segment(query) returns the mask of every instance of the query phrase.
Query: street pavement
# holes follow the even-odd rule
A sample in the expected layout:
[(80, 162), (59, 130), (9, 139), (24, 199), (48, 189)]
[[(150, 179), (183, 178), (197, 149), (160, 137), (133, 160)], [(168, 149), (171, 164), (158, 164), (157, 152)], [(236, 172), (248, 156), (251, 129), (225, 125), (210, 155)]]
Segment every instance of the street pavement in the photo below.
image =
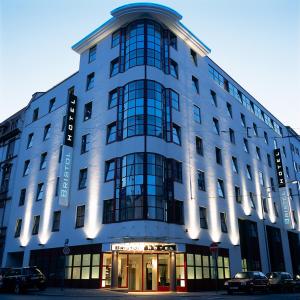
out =
[(6, 293), (0, 293), (0, 300), (53, 300), (58, 300), (63, 299), (68, 300), (72, 299), (79, 300), (95, 299), (104, 300), (174, 300), (183, 300), (223, 300), (221, 299), (230, 300), (283, 300), (300, 300), (300, 293), (272, 294), (261, 294), (249, 295), (243, 294), (227, 295), (224, 291), (214, 292), (183, 293), (127, 293), (100, 289), (96, 290), (90, 289), (64, 289), (64, 290), (52, 288), (49, 288), (44, 291), (30, 291), (25, 294), (17, 295)]

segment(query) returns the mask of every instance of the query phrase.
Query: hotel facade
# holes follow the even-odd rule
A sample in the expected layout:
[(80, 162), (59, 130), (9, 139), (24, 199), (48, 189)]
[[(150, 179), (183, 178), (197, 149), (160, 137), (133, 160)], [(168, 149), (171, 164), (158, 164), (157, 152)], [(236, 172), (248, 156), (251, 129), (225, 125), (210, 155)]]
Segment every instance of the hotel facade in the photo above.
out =
[[(211, 50), (187, 29), (180, 21), (182, 17), (172, 9), (160, 5), (147, 3), (122, 6), (112, 11), (112, 18), (72, 47), (81, 57), (78, 71), (46, 92), (36, 92), (27, 106), (17, 115), (20, 120), (16, 130), (2, 122), (0, 139), (1, 169), (1, 240), (2, 266), (21, 266), (36, 265), (47, 275), (50, 284), (60, 285), (64, 279), (66, 285), (73, 287), (116, 288), (140, 291), (193, 291), (214, 288), (216, 277), (220, 286), (229, 277), (242, 270), (287, 271), (295, 275), (300, 273), (299, 245), (300, 217), (299, 187), (300, 173), (300, 140), (296, 132), (285, 126), (214, 62), (208, 56)], [(13, 140), (15, 145), (13, 155), (10, 144)]]

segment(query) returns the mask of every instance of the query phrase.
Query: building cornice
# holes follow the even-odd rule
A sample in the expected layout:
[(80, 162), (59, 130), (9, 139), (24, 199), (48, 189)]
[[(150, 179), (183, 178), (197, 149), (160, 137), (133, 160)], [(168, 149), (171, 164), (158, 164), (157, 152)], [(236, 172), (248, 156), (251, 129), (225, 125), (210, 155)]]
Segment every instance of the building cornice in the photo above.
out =
[(184, 40), (189, 46), (201, 56), (205, 56), (209, 54), (211, 50), (188, 29), (180, 21), (183, 17), (174, 10), (162, 5), (150, 3), (135, 3), (133, 4), (125, 5), (115, 9), (111, 12), (112, 18), (96, 29), (74, 45), (72, 47), (73, 50), (80, 54), (108, 36), (120, 27), (139, 18), (149, 17), (164, 24), (178, 36)]

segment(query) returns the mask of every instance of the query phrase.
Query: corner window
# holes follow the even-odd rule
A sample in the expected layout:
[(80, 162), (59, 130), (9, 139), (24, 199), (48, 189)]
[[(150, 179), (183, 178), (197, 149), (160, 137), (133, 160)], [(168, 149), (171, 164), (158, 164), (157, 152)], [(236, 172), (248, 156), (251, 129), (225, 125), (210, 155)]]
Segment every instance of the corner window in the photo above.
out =
[(96, 53), (97, 47), (96, 45), (92, 47), (89, 49), (89, 57), (88, 62), (90, 63), (96, 60)]
[(197, 54), (194, 50), (190, 49), (190, 52), (194, 65), (197, 66)]
[(197, 154), (198, 154), (202, 156), (204, 155), (203, 146), (203, 140), (199, 137), (196, 136), (195, 140), (196, 146), (196, 150)]
[(34, 109), (33, 114), (32, 122), (36, 121), (38, 119), (39, 113), (39, 108), (35, 108), (37, 109)]
[(224, 181), (222, 179), (218, 179), (217, 182), (217, 186), (218, 196), (222, 198), (225, 198), (224, 185)]
[(86, 188), (87, 178), (88, 169), (86, 167), (85, 169), (81, 169), (79, 173), (79, 178), (78, 189), (82, 189)]
[(51, 124), (49, 124), (45, 126), (44, 129), (44, 134), (43, 139), (44, 141), (48, 139), (49, 139), (50, 135), (51, 128)]
[(114, 180), (115, 174), (115, 161), (113, 160), (109, 161), (107, 161), (105, 167), (105, 179), (106, 183), (108, 181)]
[(173, 123), (172, 129), (173, 143), (180, 145), (181, 145), (181, 131), (180, 127)]
[(41, 154), (40, 163), (40, 170), (45, 169), (47, 165), (47, 152)]
[(56, 232), (59, 231), (60, 227), (60, 221), (61, 215), (61, 211), (54, 211), (53, 214), (52, 232)]
[(170, 63), (170, 75), (177, 79), (178, 79), (178, 65), (175, 61), (171, 60)]
[(194, 89), (197, 94), (199, 94), (199, 82), (197, 78), (193, 76), (192, 77), (192, 81)]
[(94, 73), (90, 73), (87, 77), (86, 90), (89, 90), (93, 88), (94, 86), (94, 81), (95, 73), (93, 72)]
[(91, 119), (92, 115), (92, 102), (88, 102), (90, 103), (86, 103), (84, 107), (84, 121), (86, 121), (90, 119)]
[(79, 228), (84, 227), (85, 210), (85, 205), (80, 205), (82, 206), (77, 206), (76, 215), (76, 217), (75, 228)]
[(111, 60), (110, 69), (110, 77), (112, 77), (117, 74), (119, 73), (119, 58), (114, 59), (112, 62)]
[(199, 207), (200, 217), (200, 228), (204, 229), (208, 229), (207, 216), (206, 208), (204, 207)]
[(49, 106), (48, 111), (49, 113), (53, 111), (55, 108), (55, 104), (56, 100), (57, 99), (53, 98), (49, 101)]
[(227, 233), (228, 232), (226, 220), (226, 213), (224, 212), (220, 212), (220, 216), (221, 230), (223, 233)]
[(90, 134), (87, 134), (82, 136), (81, 145), (81, 154), (88, 152), (90, 148), (89, 145), (90, 147)]
[(202, 191), (205, 191), (206, 190), (205, 181), (205, 173), (203, 171), (199, 170), (197, 172), (198, 180), (197, 178), (198, 185), (198, 189)]
[(194, 120), (195, 122), (200, 124), (201, 122), (201, 112), (199, 107), (195, 105), (193, 106), (193, 110)]
[(111, 124), (107, 126), (107, 144), (111, 143), (116, 141), (116, 122), (115, 122), (111, 123)]
[(37, 235), (39, 231), (40, 216), (38, 215), (39, 216), (34, 216), (33, 225), (32, 231), (32, 235)]
[(44, 191), (44, 183), (39, 183), (37, 187), (36, 201), (41, 201), (43, 199)]

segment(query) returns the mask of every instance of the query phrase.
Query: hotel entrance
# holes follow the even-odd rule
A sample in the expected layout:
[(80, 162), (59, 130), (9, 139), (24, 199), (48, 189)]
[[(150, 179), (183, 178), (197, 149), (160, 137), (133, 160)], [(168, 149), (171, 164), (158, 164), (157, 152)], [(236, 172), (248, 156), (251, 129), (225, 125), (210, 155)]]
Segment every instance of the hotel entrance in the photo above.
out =
[(163, 254), (158, 253), (144, 254), (132, 254), (118, 253), (118, 288), (126, 288), (131, 291), (166, 291), (170, 290), (170, 254), (163, 253)]

